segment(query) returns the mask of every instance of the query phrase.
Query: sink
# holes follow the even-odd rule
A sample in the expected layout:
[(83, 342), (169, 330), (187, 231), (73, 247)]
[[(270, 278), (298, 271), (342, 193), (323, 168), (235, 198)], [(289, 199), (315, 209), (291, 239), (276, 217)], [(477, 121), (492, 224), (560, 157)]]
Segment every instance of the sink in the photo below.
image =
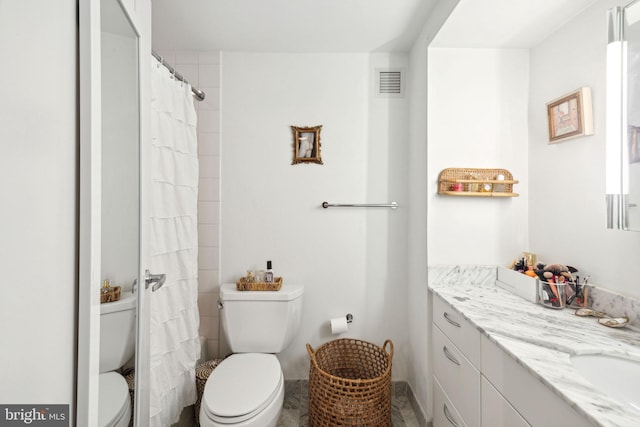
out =
[(604, 354), (581, 354), (571, 356), (571, 362), (578, 372), (594, 385), (597, 389), (621, 402), (628, 404), (640, 411), (640, 362), (610, 355)]

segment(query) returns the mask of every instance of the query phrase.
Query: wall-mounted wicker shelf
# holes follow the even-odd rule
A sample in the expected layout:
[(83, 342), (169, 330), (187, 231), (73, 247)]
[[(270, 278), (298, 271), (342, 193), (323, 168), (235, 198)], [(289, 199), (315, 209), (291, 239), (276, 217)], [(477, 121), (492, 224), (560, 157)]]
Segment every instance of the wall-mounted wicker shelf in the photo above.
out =
[[(513, 192), (513, 185), (518, 183), (509, 171), (505, 169), (456, 168), (448, 168), (441, 171), (438, 180), (438, 194), (453, 196), (478, 197), (516, 197), (520, 195)], [(496, 179), (500, 175), (505, 179)]]

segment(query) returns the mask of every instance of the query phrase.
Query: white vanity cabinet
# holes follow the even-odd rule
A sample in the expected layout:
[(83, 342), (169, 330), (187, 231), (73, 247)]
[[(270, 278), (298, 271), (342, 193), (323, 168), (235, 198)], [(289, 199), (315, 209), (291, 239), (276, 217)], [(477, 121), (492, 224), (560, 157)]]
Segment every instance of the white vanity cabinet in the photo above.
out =
[(484, 354), (484, 340), (477, 328), (456, 311), (443, 299), (434, 294), (433, 303), (433, 337), (434, 410), (433, 427), (526, 427), (530, 426), (490, 382), (483, 375), (485, 358), (493, 356)]
[(442, 298), (433, 293), (432, 355), (433, 359), (433, 427), (583, 427), (592, 425), (538, 379), (480, 331)]
[(480, 396), (481, 378), (479, 370), (480, 362), (480, 334), (478, 330), (442, 299), (434, 295), (433, 302), (433, 363), (434, 385), (434, 427), (481, 427), (480, 408)]

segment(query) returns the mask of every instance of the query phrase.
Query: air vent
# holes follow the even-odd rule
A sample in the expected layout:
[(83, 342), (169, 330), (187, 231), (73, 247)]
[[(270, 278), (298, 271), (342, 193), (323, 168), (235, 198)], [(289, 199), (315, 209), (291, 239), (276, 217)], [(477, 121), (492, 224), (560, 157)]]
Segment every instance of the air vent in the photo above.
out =
[(376, 69), (376, 95), (379, 97), (404, 97), (404, 73), (402, 69)]

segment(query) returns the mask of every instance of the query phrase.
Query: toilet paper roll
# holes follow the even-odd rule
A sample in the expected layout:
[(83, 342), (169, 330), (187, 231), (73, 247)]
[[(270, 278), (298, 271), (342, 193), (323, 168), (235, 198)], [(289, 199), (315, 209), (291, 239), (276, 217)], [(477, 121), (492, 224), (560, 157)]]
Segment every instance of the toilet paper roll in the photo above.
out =
[(331, 331), (333, 335), (343, 333), (348, 331), (348, 325), (346, 317), (338, 317), (340, 318), (335, 318), (330, 320), (331, 326)]

